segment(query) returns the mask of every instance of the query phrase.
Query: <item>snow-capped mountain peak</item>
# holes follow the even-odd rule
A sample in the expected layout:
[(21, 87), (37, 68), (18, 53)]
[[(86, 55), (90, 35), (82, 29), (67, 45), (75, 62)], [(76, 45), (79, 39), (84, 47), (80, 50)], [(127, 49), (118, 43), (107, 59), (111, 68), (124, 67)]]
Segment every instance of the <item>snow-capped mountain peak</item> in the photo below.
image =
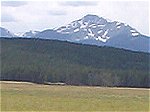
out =
[(136, 31), (136, 30), (132, 28), (128, 25), (120, 22), (114, 21), (108, 21), (105, 19), (101, 17), (95, 16), (97, 15), (91, 15), (89, 14), (80, 19), (72, 22), (69, 24), (65, 26), (63, 26), (54, 30), (58, 32), (58, 33), (65, 34), (70, 34), (74, 35), (74, 39), (78, 41), (89, 39), (93, 39), (98, 41), (98, 40), (102, 42), (107, 42), (111, 37), (116, 35), (122, 32), (125, 33), (127, 33), (134, 37), (137, 37), (140, 33)]

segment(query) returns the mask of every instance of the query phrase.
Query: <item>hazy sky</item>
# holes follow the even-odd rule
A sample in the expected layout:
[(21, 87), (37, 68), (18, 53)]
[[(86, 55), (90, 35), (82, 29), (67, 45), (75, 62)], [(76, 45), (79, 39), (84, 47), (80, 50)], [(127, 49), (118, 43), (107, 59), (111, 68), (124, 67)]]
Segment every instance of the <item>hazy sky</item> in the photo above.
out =
[(49, 29), (62, 26), (63, 25), (67, 24), (77, 19), (81, 18), (87, 14), (94, 14), (104, 18), (109, 19), (113, 21), (118, 21), (129, 24), (132, 27), (136, 29), (143, 34), (149, 35), (149, 2), (147, 1), (108, 1), (102, 0), (104, 1), (98, 0), (100, 1), (85, 1), (87, 0), (81, 1), (82, 0), (74, 1), (56, 0), (42, 1), (5, 1), (3, 0), (1, 3), (1, 26), (8, 29), (14, 33), (21, 32), (23, 32), (31, 30), (38, 30), (40, 31), (49, 28)]

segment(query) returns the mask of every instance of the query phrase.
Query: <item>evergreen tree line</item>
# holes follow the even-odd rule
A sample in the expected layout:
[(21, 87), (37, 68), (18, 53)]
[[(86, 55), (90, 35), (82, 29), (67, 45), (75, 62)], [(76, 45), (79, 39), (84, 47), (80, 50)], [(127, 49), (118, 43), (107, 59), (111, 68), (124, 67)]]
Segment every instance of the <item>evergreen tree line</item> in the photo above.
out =
[(111, 86), (109, 87), (115, 86), (120, 87), (118, 86), (127, 87), (150, 87), (150, 75), (149, 68), (150, 70), (149, 61), (150, 53), (135, 52), (122, 49), (113, 48), (109, 47), (102, 47), (86, 45), (72, 43), (68, 42), (64, 42), (55, 40), (31, 39), (15, 38), (10, 39), (6, 38), (1, 38), (1, 75), (0, 80), (28, 81), (37, 83), (54, 82), (60, 82), (65, 83), (71, 85), (78, 85), (101, 86)]

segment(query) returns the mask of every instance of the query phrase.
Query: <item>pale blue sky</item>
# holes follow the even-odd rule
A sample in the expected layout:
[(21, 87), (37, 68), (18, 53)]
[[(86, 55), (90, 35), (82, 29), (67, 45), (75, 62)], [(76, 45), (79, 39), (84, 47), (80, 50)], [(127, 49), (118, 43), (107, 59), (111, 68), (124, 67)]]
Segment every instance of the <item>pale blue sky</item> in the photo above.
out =
[(1, 26), (6, 28), (15, 33), (19, 32), (23, 32), (31, 30), (38, 30), (40, 31), (48, 28), (52, 28), (59, 27), (66, 24), (70, 23), (70, 22), (81, 18), (87, 14), (94, 14), (104, 18), (109, 19), (113, 21), (118, 21), (129, 24), (132, 27), (136, 29), (141, 33), (147, 35), (149, 35), (149, 2), (147, 1), (100, 1), (89, 1), (91, 0), (85, 1), (87, 0), (81, 1), (75, 1), (55, 0), (51, 0), (49, 1), (20, 1), (15, 2), (11, 1), (5, 1), (1, 2)]

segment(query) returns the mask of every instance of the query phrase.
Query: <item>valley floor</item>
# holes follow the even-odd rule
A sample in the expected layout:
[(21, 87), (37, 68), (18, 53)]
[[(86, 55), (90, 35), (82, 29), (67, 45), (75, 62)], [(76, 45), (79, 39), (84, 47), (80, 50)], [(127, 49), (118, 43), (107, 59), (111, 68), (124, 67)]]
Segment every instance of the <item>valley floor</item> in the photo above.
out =
[(136, 88), (117, 88), (97, 87), (75, 86), (66, 86), (48, 85), (44, 85), (25, 82), (2, 81), (1, 81), (1, 101), (0, 105), (1, 107), (1, 111), (140, 111), (144, 111), (148, 112), (150, 107), (149, 100), (150, 99), (149, 95), (150, 89)]

